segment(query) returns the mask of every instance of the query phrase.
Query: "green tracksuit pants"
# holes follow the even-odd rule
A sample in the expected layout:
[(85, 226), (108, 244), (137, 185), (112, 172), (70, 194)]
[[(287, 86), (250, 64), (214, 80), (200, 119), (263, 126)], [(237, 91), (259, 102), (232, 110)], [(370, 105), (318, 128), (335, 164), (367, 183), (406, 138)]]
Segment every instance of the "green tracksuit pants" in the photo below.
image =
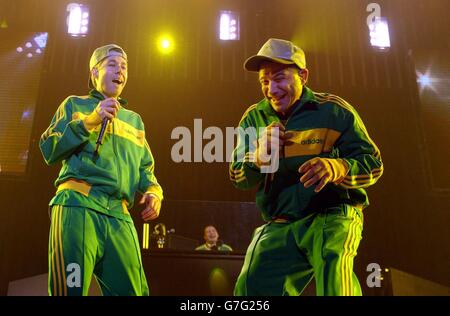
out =
[(353, 261), (362, 236), (363, 216), (362, 211), (350, 205), (342, 204), (339, 206), (325, 209), (319, 213), (311, 214), (300, 220), (286, 223), (269, 222), (256, 229), (246, 254), (244, 264), (235, 286), (234, 294), (251, 296), (264, 295), (268, 296), (287, 295), (300, 295), (314, 276), (315, 277), (317, 295), (335, 296), (340, 295), (362, 295), (361, 288), (356, 276), (353, 271)]
[(105, 215), (84, 207), (70, 207), (55, 205), (52, 208), (49, 244), (49, 270), (48, 287), (49, 295), (87, 295), (93, 273), (100, 286), (103, 295), (149, 295), (149, 290), (143, 268), (137, 234), (133, 223)]

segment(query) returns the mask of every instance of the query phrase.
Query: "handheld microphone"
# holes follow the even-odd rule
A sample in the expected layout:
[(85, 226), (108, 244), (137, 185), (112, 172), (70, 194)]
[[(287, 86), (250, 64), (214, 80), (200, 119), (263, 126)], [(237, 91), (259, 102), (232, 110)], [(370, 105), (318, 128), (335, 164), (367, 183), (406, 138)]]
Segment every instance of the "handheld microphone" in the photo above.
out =
[(266, 195), (269, 191), (271, 187), (272, 175), (274, 174), (270, 173), (266, 173), (264, 184), (264, 192)]
[[(268, 194), (271, 188), (271, 184), (273, 180), (274, 176), (274, 173), (272, 172), (268, 173), (266, 173), (264, 183), (264, 193), (267, 194)], [(285, 157), (285, 152), (284, 154), (285, 148), (285, 146), (283, 145), (279, 152), (279, 159), (281, 159)]]
[(96, 146), (94, 154), (95, 156), (96, 154), (97, 156), (99, 147), (102, 143), (103, 137), (107, 126), (109, 122), (110, 121), (106, 118), (104, 118), (102, 124), (100, 132), (98, 138), (96, 142)]

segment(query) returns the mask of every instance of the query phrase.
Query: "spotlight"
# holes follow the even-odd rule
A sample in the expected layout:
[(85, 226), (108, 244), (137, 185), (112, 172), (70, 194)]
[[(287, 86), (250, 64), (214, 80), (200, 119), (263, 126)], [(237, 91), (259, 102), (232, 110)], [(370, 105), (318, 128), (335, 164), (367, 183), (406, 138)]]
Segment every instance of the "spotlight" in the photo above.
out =
[(76, 37), (82, 37), (86, 36), (88, 32), (89, 16), (89, 10), (87, 6), (80, 4), (74, 3), (70, 3), (65, 10), (69, 12), (67, 19), (68, 32), (71, 36)]
[(34, 54), (38, 54), (39, 55), (43, 53), (45, 49), (47, 41), (48, 33), (44, 32), (45, 33), (36, 33), (32, 38), (33, 40), (26, 41), (25, 43), (20, 46), (17, 47), (16, 50), (19, 53), (23, 53), (29, 58), (33, 58)]
[(219, 36), (220, 40), (239, 40), (239, 17), (238, 13), (231, 11), (221, 11), (220, 14), (220, 20), (219, 24), (220, 24)]
[(23, 110), (21, 121), (24, 122), (22, 121), (26, 120), (30, 119), (31, 115), (31, 110), (27, 109), (24, 112)]
[(163, 54), (167, 54), (171, 53), (174, 49), (174, 42), (170, 36), (166, 35), (162, 36), (158, 39), (158, 50)]
[(387, 19), (384, 17), (375, 17), (374, 21), (369, 25), (370, 35), (370, 42), (372, 46), (380, 50), (380, 51), (384, 51), (390, 48), (390, 39), (388, 23)]
[(423, 87), (431, 86), (431, 78), (426, 74), (419, 74), (418, 77), (417, 82)]
[(170, 41), (166, 39), (164, 39), (161, 43), (162, 48), (164, 49), (168, 49), (170, 46)]
[(434, 93), (438, 93), (437, 88), (437, 87), (442, 80), (438, 78), (431, 75), (431, 71), (429, 67), (425, 72), (425, 73), (419, 72), (421, 71), (416, 70), (416, 81), (417, 81), (420, 93), (423, 93), (425, 89), (426, 90), (430, 90), (434, 92)]
[(34, 42), (36, 43), (38, 47), (42, 49), (46, 47), (46, 45), (48, 37), (48, 33), (44, 32), (46, 33), (41, 33), (37, 34), (34, 38)]
[(4, 19), (0, 20), (0, 27), (1, 29), (5, 29), (8, 28), (8, 23), (5, 17)]

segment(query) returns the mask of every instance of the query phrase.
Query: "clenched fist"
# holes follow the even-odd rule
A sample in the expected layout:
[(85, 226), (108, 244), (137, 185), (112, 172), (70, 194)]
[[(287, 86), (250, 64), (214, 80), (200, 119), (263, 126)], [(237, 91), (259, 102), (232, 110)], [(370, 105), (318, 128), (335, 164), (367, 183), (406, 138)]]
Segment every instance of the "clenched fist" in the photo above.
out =
[(301, 176), (300, 180), (304, 185), (305, 189), (316, 183), (318, 183), (314, 191), (317, 192), (321, 191), (327, 183), (340, 183), (344, 178), (348, 172), (348, 165), (344, 160), (340, 159), (333, 159), (316, 157), (309, 160), (300, 166), (298, 170), (304, 176)]
[(256, 160), (255, 164), (259, 167), (266, 165), (270, 165), (270, 157), (272, 149), (278, 150), (293, 136), (289, 132), (285, 132), (285, 128), (283, 124), (279, 122), (273, 122), (265, 128), (265, 130), (259, 138), (258, 141), (256, 153)]
[(161, 207), (161, 201), (155, 194), (149, 193), (147, 193), (143, 195), (141, 201), (140, 199), (140, 204), (145, 204), (145, 209), (141, 212), (141, 216), (144, 221), (147, 221), (155, 219), (159, 216)]
[(114, 98), (107, 98), (107, 99), (100, 101), (97, 106), (91, 114), (84, 119), (84, 123), (87, 129), (91, 130), (101, 124), (104, 119), (107, 119), (111, 121), (116, 117), (118, 112), (120, 108), (120, 103)]

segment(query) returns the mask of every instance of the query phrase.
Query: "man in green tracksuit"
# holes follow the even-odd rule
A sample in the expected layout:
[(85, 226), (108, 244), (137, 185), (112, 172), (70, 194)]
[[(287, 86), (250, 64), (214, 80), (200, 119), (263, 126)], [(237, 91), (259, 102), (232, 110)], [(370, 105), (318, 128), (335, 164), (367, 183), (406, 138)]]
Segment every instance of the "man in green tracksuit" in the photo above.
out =
[[(48, 290), (50, 295), (87, 295), (93, 273), (104, 295), (148, 295), (149, 291), (142, 265), (139, 243), (134, 225), (128, 210), (132, 208), (136, 191), (142, 194), (141, 204), (146, 204), (141, 214), (144, 221), (155, 219), (159, 214), (163, 197), (162, 190), (154, 175), (154, 160), (145, 136), (144, 125), (140, 116), (124, 107), (128, 103), (119, 97), (127, 81), (127, 56), (122, 48), (114, 44), (97, 47), (90, 60), (89, 96), (70, 96), (63, 101), (40, 140), (40, 148), (47, 164), (62, 162), (62, 168), (55, 183), (58, 191), (50, 203), (51, 211), (51, 228), (49, 240), (49, 269)], [(107, 124), (102, 142), (97, 146), (102, 123)]]
[(361, 295), (361, 289), (353, 270), (353, 261), (362, 236), (363, 210), (369, 203), (365, 188), (375, 183), (384, 172), (379, 150), (369, 136), (360, 116), (351, 105), (339, 97), (324, 93), (316, 93), (305, 86), (308, 76), (304, 52), (291, 42), (278, 39), (269, 39), (255, 56), (250, 57), (244, 64), (246, 70), (258, 72), (264, 99), (247, 110), (240, 121), (238, 142), (230, 167), (230, 176), (233, 183), (238, 189), (248, 189), (257, 186), (256, 203), (267, 223), (256, 229), (246, 254), (245, 261), (235, 287), (235, 295), (299, 295), (315, 276), (317, 295)]

